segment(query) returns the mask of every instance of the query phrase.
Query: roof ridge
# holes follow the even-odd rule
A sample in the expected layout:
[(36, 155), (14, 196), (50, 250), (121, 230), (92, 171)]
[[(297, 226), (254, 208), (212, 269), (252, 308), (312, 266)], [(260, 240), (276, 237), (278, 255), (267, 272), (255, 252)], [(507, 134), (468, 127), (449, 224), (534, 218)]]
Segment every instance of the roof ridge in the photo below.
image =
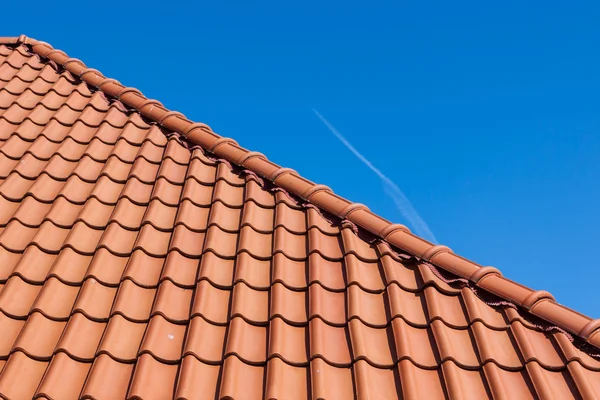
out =
[(181, 113), (169, 110), (156, 100), (146, 98), (139, 90), (125, 86), (113, 79), (107, 78), (98, 71), (87, 67), (82, 61), (70, 57), (62, 51), (56, 50), (49, 44), (22, 35), (18, 37), (0, 37), (0, 44), (29, 46), (34, 53), (55, 63), (87, 84), (100, 90), (107, 95), (134, 109), (145, 117), (157, 122), (165, 128), (178, 133), (194, 144), (219, 157), (252, 172), (305, 201), (342, 219), (347, 220), (398, 248), (418, 258), (468, 281), (474, 286), (489, 292), (522, 308), (531, 314), (544, 320), (581, 338), (591, 345), (600, 348), (600, 319), (593, 319), (556, 302), (551, 294), (542, 290), (533, 290), (504, 277), (498, 269), (479, 265), (454, 253), (446, 246), (433, 244), (413, 234), (406, 226), (392, 223), (370, 211), (365, 205), (351, 202), (337, 195), (327, 186), (316, 184), (302, 177), (289, 168), (284, 168), (270, 161), (261, 153), (250, 151), (239, 146), (235, 140), (218, 135), (207, 125), (189, 120)]

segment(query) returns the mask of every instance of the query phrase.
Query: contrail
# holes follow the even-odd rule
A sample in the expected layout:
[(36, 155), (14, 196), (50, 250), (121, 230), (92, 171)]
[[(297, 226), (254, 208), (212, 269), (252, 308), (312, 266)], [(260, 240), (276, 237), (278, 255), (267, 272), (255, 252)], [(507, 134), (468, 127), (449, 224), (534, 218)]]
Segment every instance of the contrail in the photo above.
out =
[(407, 198), (397, 185), (393, 182), (351, 145), (341, 133), (337, 131), (335, 127), (316, 110), (312, 109), (316, 115), (326, 126), (342, 143), (350, 151), (364, 164), (381, 179), (384, 190), (392, 199), (396, 207), (403, 216), (411, 225), (418, 235), (437, 245), (437, 240), (425, 222), (419, 215)]

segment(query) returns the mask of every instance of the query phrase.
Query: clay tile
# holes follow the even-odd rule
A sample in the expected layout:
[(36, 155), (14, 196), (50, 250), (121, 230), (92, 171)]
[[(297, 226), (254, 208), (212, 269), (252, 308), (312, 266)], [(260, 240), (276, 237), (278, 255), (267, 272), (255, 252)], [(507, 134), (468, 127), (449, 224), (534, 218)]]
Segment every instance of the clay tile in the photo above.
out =
[(272, 193), (262, 188), (257, 182), (251, 180), (246, 183), (246, 190), (245, 197), (247, 201), (253, 201), (259, 206), (263, 208), (273, 208), (275, 205), (275, 201), (274, 197)]
[(525, 363), (535, 360), (546, 368), (564, 368), (564, 362), (561, 357), (552, 334), (546, 332), (538, 331), (535, 327), (529, 328), (519, 321), (515, 321), (511, 323), (510, 329), (515, 339), (521, 354), (522, 358)]
[(596, 331), (600, 328), (600, 319), (594, 319), (596, 320), (591, 320), (583, 327), (579, 333), (579, 336), (586, 340)]
[(437, 320), (432, 322), (431, 326), (440, 356), (442, 362), (449, 360), (453, 361), (463, 368), (471, 368), (479, 366), (479, 362), (474, 345), (468, 330), (455, 329), (446, 325), (441, 321)]
[(348, 307), (348, 319), (357, 318), (369, 326), (378, 327), (385, 327), (391, 319), (388, 305), (386, 299), (383, 294), (379, 294), (369, 293), (363, 290), (359, 287), (355, 285), (351, 285), (348, 289), (347, 299)]
[(22, 255), (21, 259), (11, 272), (10, 270), (8, 274), (13, 275), (17, 275), (30, 283), (34, 283), (39, 285), (43, 284), (50, 269), (56, 258), (56, 255), (47, 253), (35, 246), (29, 246)]
[(264, 326), (259, 326), (251, 325), (243, 319), (235, 316), (230, 323), (227, 336), (227, 341), (225, 349), (224, 356), (234, 355), (249, 364), (254, 364), (258, 365), (262, 364), (266, 361), (267, 353), (267, 328)]
[[(98, 246), (107, 248), (111, 253), (122, 256), (130, 255), (137, 236), (137, 231), (130, 231), (113, 222), (109, 224)], [(71, 235), (76, 241), (78, 236)], [(75, 248), (80, 248), (85, 245), (81, 244)], [(79, 239), (78, 241), (87, 239)], [(91, 229), (89, 232), (92, 233)]]
[(395, 355), (391, 355), (391, 350), (389, 343), (393, 341), (393, 333), (391, 327), (382, 329), (369, 327), (357, 319), (353, 319), (348, 322), (353, 353), (355, 359), (363, 359), (380, 368), (393, 366)]
[[(161, 276), (161, 280), (167, 279), (171, 281), (179, 287), (194, 288), (196, 283), (196, 278), (199, 265), (199, 260), (194, 258), (190, 258), (176, 251), (171, 251), (167, 256)], [(188, 312), (189, 310), (189, 303), (188, 305)], [(206, 253), (213, 255), (212, 253)], [(203, 259), (207, 256), (205, 255)]]
[(166, 257), (171, 236), (171, 232), (165, 232), (158, 230), (148, 223), (142, 227), (135, 243), (134, 249), (140, 249), (154, 257)]
[(246, 201), (244, 205), (241, 221), (241, 226), (249, 225), (255, 230), (264, 233), (269, 233), (273, 231), (274, 221), (274, 212), (272, 208), (263, 208), (253, 201)]
[(309, 229), (315, 227), (325, 234), (330, 235), (336, 235), (339, 233), (340, 229), (335, 223), (324, 218), (317, 209), (309, 208), (306, 210), (307, 216), (307, 225)]
[(226, 327), (211, 324), (202, 317), (198, 316), (191, 319), (183, 351), (184, 356), (188, 354), (192, 354), (197, 358), (205, 362), (214, 363), (219, 363), (222, 361), (226, 332)]
[[(217, 288), (207, 281), (202, 279), (197, 286), (191, 312), (191, 317), (197, 316), (201, 316), (213, 324), (218, 324), (223, 325), (227, 323), (228, 319), (228, 311), (231, 291)], [(243, 285), (242, 283), (235, 286)]]
[(181, 357), (181, 351), (186, 329), (186, 325), (178, 325), (171, 323), (158, 314), (151, 319), (146, 330), (144, 338), (140, 347), (140, 353), (150, 353), (155, 358), (163, 362), (170, 363), (177, 362)]
[[(273, 253), (273, 240), (271, 234), (263, 234), (255, 231), (249, 226), (245, 226), (240, 229), (238, 249), (239, 252), (245, 251), (254, 257), (260, 259), (267, 259), (271, 257)], [(235, 252), (235, 235), (230, 240), (230, 246), (227, 250), (227, 252), (219, 253), (220, 255), (227, 256)], [(210, 235), (212, 229), (208, 230)], [(208, 247), (208, 240), (207, 242), (207, 249)]]
[(80, 78), (84, 79), (83, 78), (87, 75), (90, 74), (94, 74), (103, 79), (107, 79), (97, 70), (92, 68), (86, 68), (79, 73)]
[(390, 399), (398, 398), (401, 391), (401, 384), (396, 375), (397, 371), (393, 369), (382, 369), (374, 367), (364, 360), (359, 360), (354, 367), (356, 379), (356, 384), (357, 398), (375, 398), (381, 396), (381, 398)]
[(307, 365), (309, 358), (309, 338), (307, 326), (295, 326), (288, 324), (281, 318), (275, 318), (271, 320), (269, 328), (269, 335), (268, 358), (275, 356), (280, 358), (289, 364), (300, 366)]
[(79, 360), (89, 362), (93, 361), (97, 349), (106, 326), (106, 323), (92, 321), (80, 313), (76, 313), (70, 319), (59, 342), (56, 347), (57, 351), (64, 351), (72, 357)]
[(175, 162), (181, 165), (189, 165), (191, 154), (188, 149), (187, 149), (179, 143), (173, 138), (170, 138), (167, 144), (164, 155), (164, 159), (169, 158)]
[[(225, 361), (222, 368), (222, 376), (219, 399), (239, 399), (243, 398), (254, 399), (262, 398), (264, 391), (264, 380), (265, 368), (261, 366), (253, 366), (245, 363), (234, 356), (230, 356)], [(238, 379), (243, 376), (243, 380)]]
[(378, 231), (377, 235), (387, 240), (388, 236), (389, 236), (393, 233), (399, 231), (410, 233), (410, 231), (406, 226), (399, 224), (389, 224), (383, 229), (379, 232)]
[(69, 64), (74, 63), (79, 64), (80, 67), (86, 68), (85, 64), (80, 60), (76, 58), (69, 58), (68, 60), (63, 63), (63, 67), (65, 67), (66, 68)]
[(402, 318), (396, 318), (392, 320), (392, 325), (396, 355), (399, 360), (408, 359), (414, 364), (421, 368), (436, 368), (439, 364), (439, 359), (435, 350), (435, 341), (431, 329), (426, 329), (414, 327), (410, 325)]
[(352, 369), (344, 367), (334, 367), (318, 357), (312, 360), (310, 369), (311, 373), (311, 383), (312, 395), (314, 399), (348, 399), (355, 398)]
[(287, 230), (296, 234), (305, 234), (307, 229), (306, 216), (304, 210), (300, 210), (296, 209), (290, 207), (284, 203), (280, 203), (276, 205), (275, 220), (275, 227), (282, 226), (286, 228)]
[(446, 362), (442, 364), (442, 372), (446, 378), (446, 386), (451, 398), (463, 398), (467, 396), (473, 396), (473, 398), (490, 398), (491, 396), (485, 384), (485, 379), (482, 373), (478, 370), (469, 370), (461, 368), (457, 365), (451, 362)]
[(527, 310), (531, 310), (539, 301), (548, 300), (554, 301), (554, 297), (549, 292), (541, 290), (536, 291), (532, 291), (523, 301), (521, 305)]
[(340, 236), (332, 236), (323, 234), (319, 229), (312, 228), (308, 230), (308, 234), (309, 253), (317, 252), (325, 258), (332, 260), (339, 260), (343, 258), (342, 249), (343, 245)]
[(332, 192), (332, 191), (328, 186), (320, 184), (316, 184), (311, 187), (300, 195), (302, 198), (310, 200), (310, 197), (318, 192), (324, 191), (327, 192)]
[(0, 332), (0, 356), (3, 360), (7, 358), (15, 346), (15, 342), (19, 336), (23, 334), (22, 332), (25, 324), (26, 324), (26, 320), (18, 320), (6, 315), (6, 314), (0, 312), (0, 324), (3, 328)]
[(419, 286), (422, 287), (431, 286), (435, 286), (440, 292), (451, 295), (460, 293), (460, 290), (456, 287), (451, 285), (447, 282), (440, 278), (440, 276), (434, 272), (436, 268), (429, 264), (419, 263), (418, 268), (420, 275), (420, 279)]
[(346, 324), (347, 320), (346, 311), (346, 297), (344, 292), (333, 292), (323, 288), (320, 284), (317, 284), (309, 286), (309, 300), (308, 305), (310, 318), (318, 317), (330, 324), (340, 326)]
[[(128, 278), (130, 279), (139, 286), (148, 287), (153, 287), (157, 285), (165, 260), (160, 257), (153, 257), (138, 249), (132, 253), (131, 257), (119, 257), (119, 260), (123, 260), (127, 264), (123, 273), (123, 279)], [(116, 271), (123, 266), (122, 261), (120, 261), (115, 267)]]
[(123, 87), (117, 95), (118, 96), (116, 96), (119, 100), (123, 95), (131, 93), (136, 94), (140, 97), (144, 97), (141, 91), (135, 88), (129, 87)]
[[(69, 316), (76, 298), (80, 287), (67, 285), (52, 277), (47, 280), (38, 295), (33, 304), (30, 308), (32, 312), (39, 311), (45, 316), (54, 320), (66, 320)], [(8, 284), (0, 294), (0, 300), (6, 291)]]
[(157, 106), (160, 107), (164, 108), (164, 107), (160, 101), (152, 99), (145, 99), (138, 107), (139, 112), (143, 114), (145, 114), (144, 109), (146, 107), (150, 106), (149, 112), (148, 110), (147, 113), (151, 112), (153, 108)]
[(512, 371), (508, 371), (500, 367), (493, 363), (486, 363), (483, 368), (488, 382), (490, 386), (491, 395), (495, 398), (504, 398), (509, 392), (520, 393), (526, 393), (530, 396), (534, 396), (536, 392), (530, 378), (527, 370)]
[[(288, 258), (282, 253), (278, 253), (273, 255), (273, 262), (272, 282), (280, 282), (287, 287), (297, 290), (306, 290), (308, 283), (308, 260), (300, 261), (295, 261)], [(252, 263), (249, 262), (245, 264), (251, 267), (256, 261), (255, 259)], [(252, 273), (253, 276), (264, 276), (267, 274), (259, 273), (256, 275)], [(238, 260), (238, 270), (240, 265)], [(245, 253), (239, 255), (245, 255)], [(261, 265), (259, 262), (257, 265)]]
[(217, 148), (222, 145), (228, 143), (233, 145), (237, 145), (236, 141), (230, 138), (220, 137), (222, 138), (216, 139), (210, 149), (207, 149), (212, 153), (214, 153)]
[(165, 399), (172, 398), (178, 370), (178, 366), (173, 364), (166, 364), (156, 359), (151, 354), (142, 354), (138, 359), (133, 375), (131, 379), (128, 393), (126, 398), (149, 399)]
[(339, 291), (345, 289), (346, 283), (345, 271), (342, 260), (334, 261), (330, 261), (324, 258), (319, 253), (313, 253), (309, 255), (308, 266), (308, 278), (310, 284), (317, 282), (325, 288), (335, 291)]
[(118, 314), (122, 315), (127, 319), (134, 322), (143, 322), (149, 319), (151, 309), (156, 293), (156, 289), (143, 288), (137, 285), (130, 280), (124, 280), (120, 286), (113, 305), (112, 306), (111, 315)]
[(86, 315), (87, 317), (98, 321), (107, 319), (117, 291), (117, 287), (111, 287), (105, 286), (96, 281), (96, 280), (93, 278), (86, 280), (82, 287), (74, 307), (74, 311), (79, 311)]
[(506, 329), (508, 325), (502, 308), (498, 307), (493, 307), (489, 305), (482, 300), (474, 293), (472, 289), (468, 287), (461, 288), (462, 297), (470, 322), (480, 321), (486, 326), (493, 329)]
[(158, 176), (163, 177), (173, 184), (183, 185), (186, 175), (187, 170), (187, 166), (178, 164), (169, 158), (163, 160), (158, 171)]
[[(203, 244), (206, 250), (211, 250), (224, 257), (233, 257), (233, 252), (235, 252), (235, 236), (222, 231), (215, 227), (209, 229), (205, 245), (205, 232), (196, 232), (189, 229), (183, 225), (177, 225), (174, 230), (170, 245), (170, 249), (176, 250), (190, 258), (197, 258), (203, 253)], [(220, 241), (228, 241), (228, 243), (224, 243)], [(211, 232), (214, 234), (212, 237)]]
[(476, 284), (481, 280), (486, 277), (492, 274), (502, 276), (501, 272), (497, 269), (493, 267), (482, 267), (475, 271), (469, 278), (469, 280), (470, 280)]
[(239, 316), (246, 320), (255, 324), (266, 324), (269, 319), (269, 292), (254, 290), (243, 283), (239, 283), (234, 286), (231, 304), (231, 317)]
[(12, 349), (22, 351), (32, 358), (49, 360), (62, 334), (66, 324), (65, 322), (55, 321), (47, 318), (38, 312), (34, 312), (27, 320), (22, 331), (18, 336), (17, 340), (12, 345)]
[(277, 399), (286, 398), (290, 393), (294, 393), (295, 399), (306, 399), (310, 398), (309, 391), (311, 387), (307, 384), (309, 381), (308, 373), (309, 374), (308, 368), (303, 366), (301, 367), (290, 365), (278, 358), (274, 358), (269, 360), (267, 368), (266, 387), (265, 398), (272, 399)]
[(347, 218), (350, 214), (358, 210), (360, 210), (369, 211), (368, 207), (362, 204), (358, 203), (350, 203), (339, 212), (339, 216), (343, 218)]
[(428, 325), (425, 296), (419, 292), (414, 293), (401, 289), (397, 284), (391, 284), (387, 289), (387, 293), (389, 297), (391, 318), (401, 317), (407, 321), (411, 325), (419, 327), (424, 327)]
[(308, 317), (309, 298), (306, 291), (293, 291), (287, 288), (283, 285), (279, 283), (275, 283), (272, 287), (270, 298), (270, 310), (266, 310), (269, 314), (270, 318), (276, 317), (280, 317), (289, 324), (300, 325), (306, 324)]
[[(88, 214), (93, 218), (94, 215), (101, 215), (102, 221), (106, 221), (103, 226), (96, 223), (95, 226), (101, 226), (106, 227), (106, 222), (111, 222), (115, 222), (124, 228), (132, 230), (139, 230), (146, 210), (143, 206), (133, 203), (130, 199), (123, 197), (118, 201), (116, 206), (113, 208), (109, 206), (97, 206), (92, 209), (91, 207), (85, 207), (89, 209)], [(94, 204), (94, 198), (88, 204)]]
[(264, 159), (266, 157), (261, 153), (253, 151), (248, 151), (241, 157), (235, 162), (240, 165), (244, 165), (245, 162), (253, 158), (260, 158)]
[[(90, 263), (89, 268), (85, 273), (85, 278), (92, 277), (104, 285), (117, 285), (119, 282), (127, 264), (129, 257), (118, 256), (111, 253), (105, 247), (97, 250)], [(61, 275), (65, 281), (70, 281), (66, 278), (69, 276), (66, 271), (65, 273)], [(68, 264), (64, 264), (64, 269), (68, 269)], [(74, 282), (75, 278), (70, 278)], [(57, 270), (56, 272), (57, 276), (59, 274)], [(89, 262), (88, 258), (85, 262)]]
[(170, 322), (175, 323), (185, 323), (189, 318), (190, 305), (192, 298), (193, 290), (179, 287), (169, 280), (161, 281), (153, 306), (152, 315), (158, 314), (162, 316)]
[(236, 187), (231, 185), (224, 180), (219, 180), (215, 183), (213, 197), (213, 202), (220, 201), (226, 205), (233, 208), (240, 208), (243, 206), (244, 188), (242, 187)]
[(522, 362), (508, 330), (497, 330), (488, 328), (480, 320), (473, 323), (471, 330), (478, 350), (481, 363), (485, 364), (487, 362), (492, 361), (501, 366), (507, 368), (519, 369), (523, 366)]
[[(214, 286), (224, 289), (225, 288), (231, 289), (233, 282), (233, 274), (235, 259), (224, 259), (211, 252), (207, 252), (202, 257), (200, 263), (200, 269), (198, 277), (198, 280), (206, 279)], [(255, 259), (245, 253), (243, 253), (238, 256), (238, 260), (242, 260), (241, 256), (249, 257), (254, 263)], [(242, 265), (245, 261), (241, 261)]]
[(144, 323), (137, 323), (129, 321), (120, 315), (116, 315), (110, 318), (109, 322), (98, 348), (98, 353), (107, 353), (110, 357), (122, 362), (132, 362), (136, 361), (139, 348), (145, 331), (148, 326)]
[[(237, 256), (235, 268), (235, 276), (234, 283), (243, 282), (254, 289), (261, 290), (267, 290), (270, 288), (271, 280), (271, 264), (270, 260), (257, 260), (247, 253), (243, 252)], [(220, 266), (219, 270), (223, 270), (222, 274), (217, 275), (213, 273), (213, 279), (225, 275), (230, 279), (230, 272), (233, 268), (224, 267), (224, 264), (229, 265), (226, 260), (222, 260), (224, 261), (216, 264)], [(227, 280), (222, 280), (223, 283), (227, 284)], [(231, 263), (231, 267), (233, 267), (233, 263)], [(229, 280), (229, 285), (231, 281)]]
[(114, 79), (110, 78), (106, 78), (101, 82), (99, 83), (97, 87), (102, 90), (102, 87), (107, 84), (111, 83), (121, 86), (123, 85), (118, 81)]
[(219, 397), (217, 391), (219, 388), (218, 381), (221, 365), (210, 365), (198, 360), (195, 356), (190, 355), (183, 358), (176, 387), (175, 398), (180, 399), (191, 399), (200, 393), (208, 399), (214, 399)]
[[(307, 239), (306, 235), (300, 235), (289, 232), (285, 227), (281, 226), (275, 229), (273, 248), (273, 254), (281, 253), (291, 259), (299, 261), (305, 260), (307, 256)], [(267, 256), (271, 255), (269, 250), (268, 255), (266, 251), (271, 249), (267, 246), (264, 253), (260, 256)]]
[[(147, 205), (150, 200), (157, 199), (163, 203), (170, 206), (176, 207), (182, 199), (188, 198), (199, 202), (208, 198), (207, 203), (210, 203), (210, 197), (212, 188), (207, 192), (200, 190), (190, 190), (189, 185), (185, 185), (188, 191), (184, 190), (182, 194), (182, 186), (171, 184), (166, 179), (162, 178), (157, 179), (154, 186), (147, 184), (142, 184), (137, 178), (128, 180), (128, 185), (132, 182), (136, 182), (129, 193), (127, 185), (124, 192), (127, 192), (128, 197), (135, 203), (142, 205)], [(141, 188), (142, 192), (138, 192)]]
[(10, 356), (4, 367), (0, 376), (0, 391), (6, 398), (23, 399), (30, 399), (34, 398), (36, 390), (48, 366), (48, 361), (37, 361), (29, 357), (22, 352), (18, 351), (10, 355)]
[(286, 174), (293, 174), (297, 175), (296, 171), (290, 168), (281, 168), (281, 167), (275, 171), (272, 175), (267, 177), (270, 180), (274, 182), (278, 178)]
[(394, 283), (406, 290), (411, 291), (416, 291), (422, 288), (421, 282), (418, 278), (418, 270), (413, 263), (404, 263), (394, 259), (391, 255), (386, 254), (380, 258), (380, 261), (384, 276), (383, 281), (387, 284)]
[(331, 365), (339, 367), (349, 367), (351, 363), (351, 347), (347, 327), (334, 327), (327, 324), (317, 317), (309, 321), (310, 339), (309, 337), (310, 344), (309, 348), (310, 352), (310, 358), (313, 359), (317, 357), (321, 358)]
[(0, 309), (6, 314), (14, 318), (24, 318), (29, 314), (31, 307), (39, 293), (42, 286), (29, 284), (17, 276), (12, 276), (6, 283), (0, 292)]
[[(114, 360), (107, 355), (102, 354), (95, 359), (85, 383), (85, 385), (80, 395), (83, 398), (92, 398), (96, 399), (103, 398), (109, 399), (114, 398), (126, 398), (133, 370), (134, 364), (125, 364)], [(112, 383), (108, 386), (106, 382)]]
[(222, 230), (233, 233), (239, 231), (240, 227), (240, 221), (241, 209), (228, 207), (228, 206), (220, 202), (215, 202), (210, 210), (208, 208), (210, 216), (208, 222), (208, 226), (214, 225), (219, 226)]
[[(70, 248), (64, 248), (57, 257), (53, 256), (51, 261), (42, 256), (42, 252), (36, 254), (34, 265), (39, 269), (38, 273), (44, 270), (46, 266), (51, 267), (46, 270), (44, 274), (44, 279), (48, 276), (54, 276), (66, 283), (76, 284), (80, 284), (89, 265), (92, 257), (79, 254)], [(27, 259), (24, 257), (20, 266), (25, 262), (31, 263), (34, 259)], [(24, 255), (26, 255), (32, 250), (36, 248), (29, 248)], [(52, 261), (50, 265), (44, 263)]]
[(434, 257), (440, 254), (447, 253), (452, 253), (452, 250), (446, 246), (440, 245), (436, 245), (432, 246), (423, 253), (420, 257), (422, 259), (427, 261), (431, 261)]

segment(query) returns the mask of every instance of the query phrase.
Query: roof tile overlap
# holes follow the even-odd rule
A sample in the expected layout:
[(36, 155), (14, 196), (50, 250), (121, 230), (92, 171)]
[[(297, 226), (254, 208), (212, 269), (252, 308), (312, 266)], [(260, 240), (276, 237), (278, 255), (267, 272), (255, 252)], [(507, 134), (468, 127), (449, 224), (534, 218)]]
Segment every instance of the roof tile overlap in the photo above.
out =
[(0, 40), (0, 117), (0, 393), (7, 398), (296, 398), (300, 399), (395, 398), (600, 398), (600, 361), (595, 355), (600, 335), (591, 324), (585, 338), (576, 336), (590, 320), (563, 308), (541, 294), (519, 286), (452, 253), (447, 248), (429, 246), (400, 226), (389, 225), (363, 207), (339, 199), (325, 207), (331, 192), (267, 161), (261, 155), (241, 152), (235, 143), (218, 137), (202, 124), (179, 129), (183, 116), (162, 113), (162, 107), (89, 71), (79, 62), (68, 62), (61, 52), (49, 54), (47, 46), (22, 38)]

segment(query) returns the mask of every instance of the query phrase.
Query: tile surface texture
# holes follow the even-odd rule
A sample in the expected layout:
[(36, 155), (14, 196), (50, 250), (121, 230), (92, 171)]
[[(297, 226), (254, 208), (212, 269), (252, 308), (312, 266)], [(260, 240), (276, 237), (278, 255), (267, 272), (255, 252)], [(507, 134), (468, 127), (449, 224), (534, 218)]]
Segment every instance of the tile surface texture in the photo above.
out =
[[(177, 399), (438, 399), (530, 399), (600, 398), (600, 350), (590, 344), (598, 329), (581, 337), (528, 312), (526, 308), (463, 281), (451, 273), (382, 241), (355, 224), (305, 202), (251, 172), (212, 154), (113, 98), (21, 44), (0, 44), (0, 396), (10, 399), (118, 399), (122, 398)], [(535, 292), (529, 301), (540, 309), (550, 302), (543, 293)]]

